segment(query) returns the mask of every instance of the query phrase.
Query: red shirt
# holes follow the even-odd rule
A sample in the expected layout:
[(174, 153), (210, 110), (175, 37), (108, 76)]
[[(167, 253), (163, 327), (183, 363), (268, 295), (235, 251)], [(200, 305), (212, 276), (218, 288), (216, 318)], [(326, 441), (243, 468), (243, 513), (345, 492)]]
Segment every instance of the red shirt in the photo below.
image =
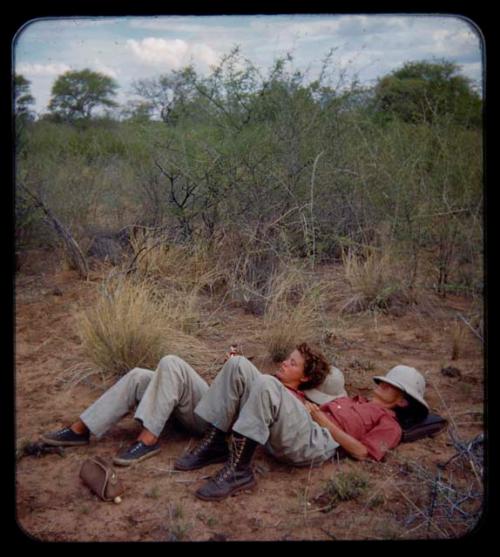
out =
[(341, 397), (320, 406), (321, 410), (337, 425), (344, 431), (362, 443), (367, 449), (370, 456), (377, 461), (381, 460), (387, 451), (397, 446), (401, 440), (402, 430), (395, 417), (395, 413), (391, 410), (383, 408), (359, 395), (354, 397)]

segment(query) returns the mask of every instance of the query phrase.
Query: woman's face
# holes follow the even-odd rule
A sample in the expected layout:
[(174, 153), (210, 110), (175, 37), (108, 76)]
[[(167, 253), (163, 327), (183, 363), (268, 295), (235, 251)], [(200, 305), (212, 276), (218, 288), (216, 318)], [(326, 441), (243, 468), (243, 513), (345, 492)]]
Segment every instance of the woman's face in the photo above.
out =
[(405, 401), (404, 394), (401, 390), (383, 381), (379, 381), (375, 386), (373, 392), (373, 397), (381, 402), (385, 408), (394, 408), (397, 406), (403, 406)]
[(275, 376), (286, 386), (297, 390), (301, 383), (308, 380), (304, 373), (305, 364), (305, 360), (302, 354), (296, 349), (295, 349), (281, 364)]

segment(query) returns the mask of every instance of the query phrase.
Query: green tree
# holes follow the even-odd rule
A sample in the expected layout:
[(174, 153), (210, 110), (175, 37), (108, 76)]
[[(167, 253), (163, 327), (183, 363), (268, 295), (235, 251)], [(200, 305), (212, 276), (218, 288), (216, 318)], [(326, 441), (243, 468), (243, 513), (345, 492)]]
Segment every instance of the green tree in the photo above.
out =
[(422, 61), (405, 63), (403, 67), (379, 79), (375, 89), (375, 102), (378, 112), (394, 116), (406, 122), (417, 123), (433, 123), (439, 118), (445, 116), (451, 118), (453, 122), (462, 125), (476, 127), (481, 124), (481, 98), (473, 89), (471, 80), (459, 73), (459, 66), (449, 61), (442, 60), (434, 62)]
[(14, 103), (15, 125), (16, 149), (17, 154), (21, 155), (24, 151), (27, 141), (28, 128), (34, 120), (35, 115), (30, 106), (34, 104), (35, 100), (30, 91), (30, 81), (20, 74), (14, 75)]
[(132, 84), (133, 92), (147, 101), (141, 103), (142, 109), (147, 111), (152, 115), (156, 115), (160, 117), (162, 121), (168, 124), (175, 124), (180, 118), (186, 114), (187, 108), (191, 103), (195, 95), (194, 83), (196, 80), (196, 73), (190, 65), (180, 70), (175, 70), (168, 74), (161, 75), (156, 78), (145, 79), (136, 81)]
[(31, 82), (23, 76), (17, 73), (14, 78), (15, 100), (15, 115), (27, 118), (32, 120), (33, 114), (29, 106), (34, 104), (35, 100), (30, 91)]
[(145, 123), (151, 121), (152, 109), (150, 103), (143, 101), (129, 101), (124, 107), (121, 111), (121, 116), (123, 120), (127, 120), (132, 121), (138, 123)]
[(111, 108), (118, 105), (111, 99), (116, 93), (118, 85), (113, 79), (103, 74), (87, 69), (80, 71), (69, 71), (58, 77), (53, 86), (51, 92), (52, 96), (49, 105), (49, 110), (55, 115), (65, 120), (72, 121), (83, 119), (90, 119), (94, 110), (99, 107), (106, 107)]

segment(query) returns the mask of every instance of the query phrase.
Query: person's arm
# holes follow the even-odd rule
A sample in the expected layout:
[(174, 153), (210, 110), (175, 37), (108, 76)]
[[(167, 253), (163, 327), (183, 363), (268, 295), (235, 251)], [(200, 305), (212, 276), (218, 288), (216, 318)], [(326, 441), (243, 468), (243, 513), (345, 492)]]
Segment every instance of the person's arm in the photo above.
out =
[(336, 442), (350, 455), (358, 460), (364, 460), (368, 458), (369, 454), (367, 447), (359, 441), (344, 431), (330, 419), (327, 416), (316, 404), (306, 401), (305, 405), (313, 420), (323, 427), (327, 428)]

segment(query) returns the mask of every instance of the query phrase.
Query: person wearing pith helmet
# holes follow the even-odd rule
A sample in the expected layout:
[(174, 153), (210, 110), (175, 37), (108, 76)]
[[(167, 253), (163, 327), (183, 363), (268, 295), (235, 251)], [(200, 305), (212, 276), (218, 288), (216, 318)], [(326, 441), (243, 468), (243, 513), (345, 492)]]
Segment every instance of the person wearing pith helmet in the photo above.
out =
[[(196, 491), (195, 495), (201, 499), (210, 501), (222, 499), (240, 490), (252, 487), (256, 482), (251, 466), (252, 456), (257, 446), (261, 445), (277, 459), (298, 466), (316, 466), (329, 460), (340, 447), (347, 455), (359, 460), (370, 459), (381, 461), (387, 452), (398, 445), (402, 436), (401, 420), (420, 420), (429, 408), (424, 398), (425, 380), (416, 369), (401, 365), (392, 369), (384, 376), (376, 376), (372, 396), (368, 399), (360, 396), (348, 397), (345, 391), (343, 374), (337, 368), (328, 365), (322, 355), (313, 351), (306, 345), (299, 345), (281, 365), (274, 377), (260, 374), (252, 364), (243, 358), (234, 359), (225, 366), (196, 408), (196, 412), (210, 424), (210, 438), (194, 449), (192, 457), (188, 455), (177, 460), (174, 466), (178, 469), (190, 469), (190, 463), (200, 464), (216, 439), (222, 440), (227, 433), (231, 434), (230, 456), (225, 465)], [(314, 386), (309, 384), (315, 368), (320, 370), (324, 378)]]
[(424, 414), (429, 411), (429, 406), (424, 397), (426, 385), (425, 379), (422, 374), (412, 367), (405, 365), (397, 365), (390, 370), (385, 376), (376, 376), (372, 378), (377, 385), (382, 382), (392, 386), (403, 392), (407, 401), (417, 407), (420, 407), (420, 411)]
[(369, 399), (359, 396), (338, 398), (333, 402), (319, 405), (305, 403), (313, 419), (328, 429), (332, 436), (349, 456), (362, 460), (368, 458), (380, 461), (390, 449), (395, 448), (401, 441), (403, 427), (408, 427), (425, 419), (430, 409), (424, 397), (426, 383), (423, 375), (414, 368), (406, 365), (397, 365), (384, 375), (372, 377), (375, 385)]
[(193, 449), (193, 453), (177, 460), (173, 467), (188, 470), (193, 461), (198, 466), (211, 451), (211, 444), (228, 436), (230, 441), (230, 455), (225, 465), (196, 491), (195, 496), (205, 500), (220, 500), (240, 490), (252, 487), (256, 482), (251, 465), (252, 457), (257, 446), (261, 445), (269, 453), (279, 460), (297, 466), (316, 466), (331, 459), (340, 448), (350, 457), (361, 460), (370, 458), (376, 461), (382, 460), (387, 452), (398, 445), (402, 436), (402, 421), (420, 420), (429, 409), (424, 399), (425, 381), (418, 371), (407, 366), (398, 366), (382, 377), (378, 377), (370, 400), (360, 396), (348, 397), (344, 387), (344, 376), (337, 367), (329, 365), (320, 353), (303, 344), (298, 346), (280, 366), (274, 376), (262, 375), (251, 363), (240, 357), (227, 364), (197, 406), (196, 413), (211, 425), (209, 439)]

